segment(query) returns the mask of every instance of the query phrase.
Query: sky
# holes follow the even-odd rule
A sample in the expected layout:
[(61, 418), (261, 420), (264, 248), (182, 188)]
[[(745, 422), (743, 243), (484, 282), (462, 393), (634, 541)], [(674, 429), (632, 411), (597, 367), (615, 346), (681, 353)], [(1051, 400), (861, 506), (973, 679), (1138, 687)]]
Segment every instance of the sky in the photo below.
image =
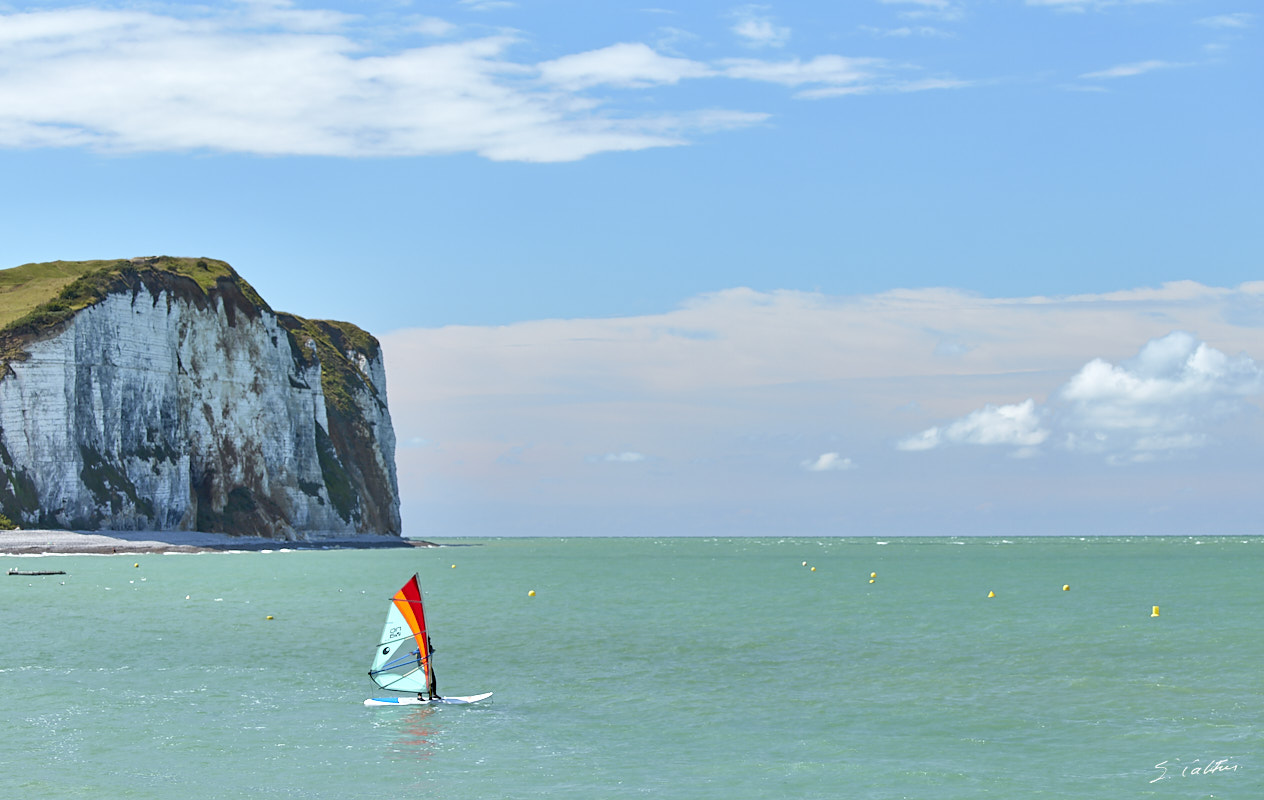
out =
[(848, 0), (841, 2), (656, 4), (554, 0), (138, 2), (0, 2), (0, 265), (160, 254), (228, 260), (277, 310), (357, 323), (383, 342), (406, 536), (757, 535), (775, 536), (1264, 534), (1264, 162), (1264, 12), (1247, 0)]

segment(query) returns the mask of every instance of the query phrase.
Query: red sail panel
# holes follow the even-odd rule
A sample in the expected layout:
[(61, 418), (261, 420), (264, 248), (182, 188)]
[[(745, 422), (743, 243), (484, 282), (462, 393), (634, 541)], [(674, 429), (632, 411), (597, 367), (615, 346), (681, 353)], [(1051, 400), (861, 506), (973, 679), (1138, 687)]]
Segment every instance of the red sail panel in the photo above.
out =
[(420, 661), (428, 677), (430, 672), (429, 659), (429, 642), (426, 633), (426, 625), (422, 598), (418, 577), (416, 573), (396, 594), (392, 599), (401, 614), (410, 627), (417, 642), (420, 655)]

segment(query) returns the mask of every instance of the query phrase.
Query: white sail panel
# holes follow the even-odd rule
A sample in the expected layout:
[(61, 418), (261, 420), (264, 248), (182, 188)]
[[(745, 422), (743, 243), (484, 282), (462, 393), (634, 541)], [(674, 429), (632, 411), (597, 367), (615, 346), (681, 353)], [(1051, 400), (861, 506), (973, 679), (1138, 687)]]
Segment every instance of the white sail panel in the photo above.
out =
[(418, 635), (393, 601), (390, 606), (369, 674), (377, 685), (384, 689), (402, 692), (413, 692), (418, 693), (427, 691), (428, 680), (421, 656)]

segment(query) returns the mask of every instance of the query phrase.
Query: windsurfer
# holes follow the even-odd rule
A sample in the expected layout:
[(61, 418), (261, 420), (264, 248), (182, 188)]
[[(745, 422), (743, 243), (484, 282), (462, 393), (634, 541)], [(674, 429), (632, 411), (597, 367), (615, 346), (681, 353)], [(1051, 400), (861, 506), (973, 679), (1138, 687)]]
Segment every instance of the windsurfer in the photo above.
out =
[(436, 700), (441, 699), (437, 691), (437, 682), (433, 665), (433, 659), (432, 657), (435, 650), (433, 643), (427, 635), (426, 640), (427, 648), (431, 656), (428, 660), (428, 667), (427, 671), (428, 677), (428, 691), (432, 700)]
[[(426, 640), (427, 655), (423, 663), (419, 657), (419, 662), (423, 664), (425, 672), (428, 678), (427, 692), (430, 700), (437, 700), (442, 699), (437, 691), (437, 682), (433, 666), (433, 661), (432, 656), (435, 650), (432, 642), (427, 635)], [(418, 700), (427, 700), (426, 693), (419, 692), (417, 696)], [(415, 650), (415, 654), (420, 655)]]

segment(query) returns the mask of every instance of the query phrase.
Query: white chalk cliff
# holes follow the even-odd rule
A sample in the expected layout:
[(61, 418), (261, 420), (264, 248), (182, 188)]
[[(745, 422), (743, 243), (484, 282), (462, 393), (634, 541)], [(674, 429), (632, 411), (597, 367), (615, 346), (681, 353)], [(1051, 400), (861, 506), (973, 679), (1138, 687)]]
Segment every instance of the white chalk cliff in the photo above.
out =
[[(198, 530), (283, 539), (347, 538), (360, 534), (401, 534), (394, 456), (395, 439), (388, 409), (381, 351), (374, 338), (349, 324), (312, 321), (272, 311), (226, 263), (162, 258), (123, 261), (89, 275), (89, 286), (62, 292), (63, 306), (87, 292), (91, 303), (70, 313), (61, 306), (0, 332), (6, 362), (0, 384), (0, 508), (18, 526), (127, 530)], [(206, 288), (194, 279), (197, 267), (227, 270)]]

